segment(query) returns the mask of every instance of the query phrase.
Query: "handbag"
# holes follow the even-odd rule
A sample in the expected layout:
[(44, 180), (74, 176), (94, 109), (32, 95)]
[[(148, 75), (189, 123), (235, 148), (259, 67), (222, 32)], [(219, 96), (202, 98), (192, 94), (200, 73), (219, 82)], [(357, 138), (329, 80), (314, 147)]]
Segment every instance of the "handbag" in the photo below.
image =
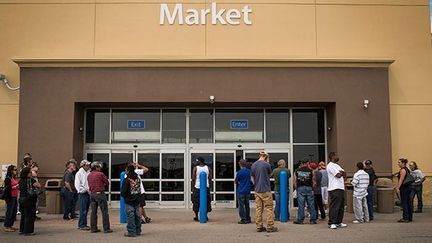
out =
[(31, 183), (31, 179), (28, 179), (27, 182), (27, 196), (30, 198), (37, 198), (39, 193), (37, 188), (33, 187)]
[(408, 171), (406, 170), (407, 173), (402, 184), (403, 185), (411, 185), (415, 180), (414, 176)]

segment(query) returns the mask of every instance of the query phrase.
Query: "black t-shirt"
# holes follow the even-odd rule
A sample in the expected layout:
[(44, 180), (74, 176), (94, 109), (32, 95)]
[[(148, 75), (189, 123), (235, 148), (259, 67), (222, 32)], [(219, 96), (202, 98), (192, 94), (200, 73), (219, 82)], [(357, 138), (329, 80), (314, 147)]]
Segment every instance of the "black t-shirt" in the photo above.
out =
[(374, 182), (377, 178), (378, 180), (378, 178), (375, 173), (374, 169), (371, 167), (369, 168), (365, 168), (364, 171), (369, 175), (370, 181), (369, 185), (374, 185)]
[[(37, 181), (32, 178), (26, 178), (24, 179), (20, 179), (19, 184), (20, 198), (24, 198), (27, 197), (27, 191), (29, 184), (32, 188), (33, 187), (32, 185)], [(30, 181), (30, 182), (27, 181), (31, 180)]]
[(313, 182), (312, 181), (313, 175), (313, 171), (308, 167), (301, 167), (297, 169), (295, 173), (297, 178), (297, 187), (302, 186), (308, 186), (312, 187)]

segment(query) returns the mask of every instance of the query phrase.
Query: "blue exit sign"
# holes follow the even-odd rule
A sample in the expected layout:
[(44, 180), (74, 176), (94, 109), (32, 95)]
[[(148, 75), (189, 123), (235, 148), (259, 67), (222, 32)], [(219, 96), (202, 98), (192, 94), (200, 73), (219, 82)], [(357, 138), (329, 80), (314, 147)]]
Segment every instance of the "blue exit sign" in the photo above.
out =
[(127, 129), (145, 129), (145, 120), (128, 120), (127, 123)]
[(248, 120), (246, 119), (232, 119), (234, 120), (230, 120), (230, 128), (233, 129), (248, 129)]

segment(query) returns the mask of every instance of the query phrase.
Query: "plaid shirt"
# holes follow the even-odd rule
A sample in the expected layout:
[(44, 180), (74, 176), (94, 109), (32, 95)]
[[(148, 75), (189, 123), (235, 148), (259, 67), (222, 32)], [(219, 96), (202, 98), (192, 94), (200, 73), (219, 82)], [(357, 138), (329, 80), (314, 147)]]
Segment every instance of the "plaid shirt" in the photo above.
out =
[(108, 179), (107, 178), (102, 172), (95, 170), (88, 175), (88, 178), (87, 178), (90, 191), (90, 192), (94, 193), (99, 192), (105, 192), (106, 187), (109, 185)]

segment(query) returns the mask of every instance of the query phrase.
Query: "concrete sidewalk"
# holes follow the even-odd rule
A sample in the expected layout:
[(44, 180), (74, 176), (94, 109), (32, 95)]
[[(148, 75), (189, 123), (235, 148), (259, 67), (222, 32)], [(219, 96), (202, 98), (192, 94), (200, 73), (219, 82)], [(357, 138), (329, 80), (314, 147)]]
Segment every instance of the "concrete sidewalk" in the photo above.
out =
[[(243, 225), (238, 225), (238, 211), (234, 209), (215, 209), (209, 215), (210, 221), (206, 224), (201, 224), (192, 220), (193, 214), (191, 210), (177, 209), (148, 209), (148, 215), (153, 219), (152, 223), (143, 225), (143, 235), (136, 238), (127, 238), (123, 236), (126, 226), (119, 223), (119, 211), (112, 209), (110, 215), (112, 228), (114, 232), (110, 234), (98, 233), (94, 234), (84, 231), (77, 230), (77, 221), (63, 221), (61, 215), (52, 215), (40, 214), (42, 220), (36, 222), (35, 229), (37, 236), (22, 236), (17, 233), (5, 233), (2, 229), (0, 235), (0, 242), (8, 243), (28, 241), (35, 242), (60, 242), (64, 243), (71, 242), (95, 242), (99, 241), (120, 242), (130, 241), (135, 242), (141, 241), (150, 242), (174, 242), (178, 243), (187, 242), (236, 242), (309, 242), (404, 242), (432, 242), (432, 209), (427, 209), (423, 214), (414, 214), (414, 223), (404, 224), (395, 222), (402, 216), (400, 212), (392, 214), (376, 214), (376, 220), (366, 224), (352, 224), (353, 215), (346, 213), (344, 221), (348, 224), (347, 228), (334, 230), (328, 229), (326, 221), (321, 221), (316, 225), (295, 225), (291, 223), (295, 216), (293, 210), (290, 222), (283, 224), (279, 222), (276, 223), (280, 231), (276, 233), (256, 233), (255, 224)], [(15, 227), (19, 227), (19, 222), (15, 222)], [(102, 220), (99, 216), (99, 226)]]

